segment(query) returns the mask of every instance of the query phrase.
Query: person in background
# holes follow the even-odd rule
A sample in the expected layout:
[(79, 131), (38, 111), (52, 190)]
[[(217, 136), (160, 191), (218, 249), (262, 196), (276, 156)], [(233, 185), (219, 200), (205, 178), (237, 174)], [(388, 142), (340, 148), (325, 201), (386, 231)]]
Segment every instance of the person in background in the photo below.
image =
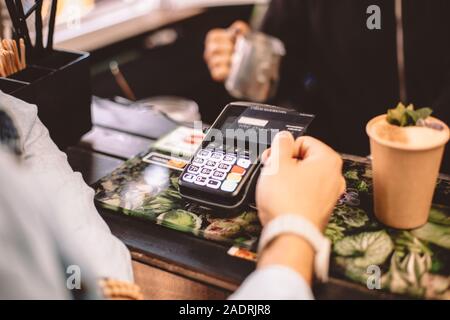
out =
[[(316, 0), (272, 0), (260, 31), (278, 38), (284, 42), (287, 53), (282, 63), (279, 89), (274, 103), (316, 115), (314, 123), (309, 129), (310, 134), (326, 142), (338, 151), (362, 156), (369, 155), (369, 145), (365, 130), (366, 123), (374, 116), (385, 113), (387, 109), (395, 107), (398, 102), (412, 103), (417, 107), (432, 107), (435, 116), (446, 122), (450, 123), (450, 40), (450, 21), (448, 17), (450, 2), (446, 0), (427, 1), (419, 0), (342, 0), (338, 1)], [(209, 32), (206, 39), (204, 56), (213, 79), (220, 82), (225, 81), (230, 71), (231, 59), (237, 34), (245, 34), (251, 30), (245, 22), (237, 22), (227, 29), (214, 29)], [(442, 171), (450, 172), (450, 151), (447, 150), (443, 163)], [(371, 18), (380, 20), (378, 26), (371, 26)], [(379, 8), (379, 12), (371, 11), (374, 5)]]
[[(93, 202), (93, 191), (82, 181), (81, 176), (70, 169), (64, 154), (59, 151), (49, 138), (47, 130), (38, 119), (35, 107), (0, 92), (0, 210), (0, 246), (2, 253), (0, 264), (0, 299), (77, 299), (118, 298), (138, 299), (143, 297), (137, 285), (122, 282), (132, 280), (130, 257), (128, 251), (111, 233), (96, 211)], [(260, 250), (257, 268), (231, 298), (236, 299), (313, 299), (310, 287), (312, 283), (318, 242), (326, 243), (322, 234), (334, 206), (346, 186), (342, 174), (342, 159), (331, 148), (311, 137), (302, 137), (295, 140), (289, 132), (282, 132), (275, 137), (272, 148), (263, 155), (264, 167), (257, 185), (256, 198), (259, 217), (266, 233), (266, 243)], [(315, 234), (315, 240), (298, 230), (278, 228), (275, 234), (273, 226), (287, 218), (307, 229), (310, 234)], [(71, 272), (81, 270), (78, 286)], [(104, 280), (111, 277), (120, 281)], [(272, 230), (271, 235), (266, 232), (268, 228)]]

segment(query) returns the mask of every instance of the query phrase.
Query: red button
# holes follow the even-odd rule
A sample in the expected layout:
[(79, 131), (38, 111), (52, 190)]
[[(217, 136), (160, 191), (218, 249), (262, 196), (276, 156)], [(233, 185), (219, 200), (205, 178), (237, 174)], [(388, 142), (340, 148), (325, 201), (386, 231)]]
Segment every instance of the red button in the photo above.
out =
[(244, 175), (246, 171), (245, 169), (236, 165), (234, 165), (231, 171), (232, 173), (241, 174), (239, 175)]

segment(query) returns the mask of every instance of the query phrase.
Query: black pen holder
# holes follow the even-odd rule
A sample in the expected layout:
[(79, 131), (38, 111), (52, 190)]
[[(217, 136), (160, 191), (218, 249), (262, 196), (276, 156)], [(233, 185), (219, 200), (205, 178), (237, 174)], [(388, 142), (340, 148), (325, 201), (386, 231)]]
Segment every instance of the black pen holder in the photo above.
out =
[(49, 130), (51, 137), (60, 149), (64, 149), (77, 143), (83, 134), (89, 131), (92, 127), (90, 110), (92, 95), (90, 82), (89, 53), (82, 52), (64, 51), (53, 50), (42, 58), (35, 61), (23, 70), (7, 77), (0, 77), (0, 90), (25, 101), (37, 105), (39, 117)]

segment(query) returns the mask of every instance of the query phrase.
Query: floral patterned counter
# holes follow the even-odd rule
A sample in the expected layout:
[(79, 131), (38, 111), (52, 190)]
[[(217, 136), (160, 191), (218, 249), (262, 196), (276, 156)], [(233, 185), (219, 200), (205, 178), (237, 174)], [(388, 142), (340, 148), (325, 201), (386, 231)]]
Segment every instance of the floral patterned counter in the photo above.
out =
[[(374, 285), (380, 284), (381, 289), (414, 297), (436, 299), (450, 299), (450, 181), (442, 178), (437, 182), (434, 204), (431, 210), (429, 221), (424, 227), (410, 231), (400, 231), (387, 228), (376, 221), (372, 211), (372, 186), (370, 165), (350, 157), (345, 160), (344, 173), (347, 183), (347, 191), (337, 204), (325, 233), (332, 240), (333, 246), (331, 273), (335, 276), (367, 286), (368, 281)], [(150, 220), (163, 226), (229, 245), (237, 245), (250, 250), (254, 249), (261, 229), (256, 212), (250, 209), (234, 216), (219, 217), (195, 205), (183, 201), (178, 191), (178, 178), (180, 171), (165, 165), (143, 161), (148, 152), (129, 160), (106, 177), (94, 184), (97, 204), (136, 218)], [(373, 283), (373, 275), (379, 271), (381, 282)]]

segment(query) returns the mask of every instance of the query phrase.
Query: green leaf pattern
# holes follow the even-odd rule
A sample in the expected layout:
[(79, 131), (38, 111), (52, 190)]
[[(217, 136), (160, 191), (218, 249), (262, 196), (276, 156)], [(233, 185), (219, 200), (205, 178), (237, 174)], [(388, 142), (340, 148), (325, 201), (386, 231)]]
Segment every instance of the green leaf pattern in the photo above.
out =
[[(450, 183), (446, 180), (437, 181), (433, 208), (431, 209), (429, 223), (419, 229), (410, 231), (399, 231), (386, 228), (378, 223), (372, 212), (372, 173), (370, 167), (362, 163), (346, 160), (344, 164), (344, 174), (347, 184), (347, 190), (336, 206), (324, 234), (334, 243), (330, 269), (337, 276), (365, 285), (368, 278), (367, 267), (371, 265), (378, 265), (382, 271), (382, 288), (392, 292), (417, 297), (444, 299), (449, 298), (450, 252)], [(184, 202), (178, 191), (178, 172), (173, 170), (155, 171), (155, 166), (141, 161), (143, 154), (128, 161), (93, 186), (96, 191), (96, 200), (99, 205), (136, 217), (143, 218), (173, 229), (230, 245), (237, 245), (251, 249), (255, 249), (261, 228), (255, 211), (249, 210), (233, 216), (220, 218), (197, 206)], [(420, 117), (427, 113), (419, 113)], [(392, 116), (398, 117), (395, 112)]]

